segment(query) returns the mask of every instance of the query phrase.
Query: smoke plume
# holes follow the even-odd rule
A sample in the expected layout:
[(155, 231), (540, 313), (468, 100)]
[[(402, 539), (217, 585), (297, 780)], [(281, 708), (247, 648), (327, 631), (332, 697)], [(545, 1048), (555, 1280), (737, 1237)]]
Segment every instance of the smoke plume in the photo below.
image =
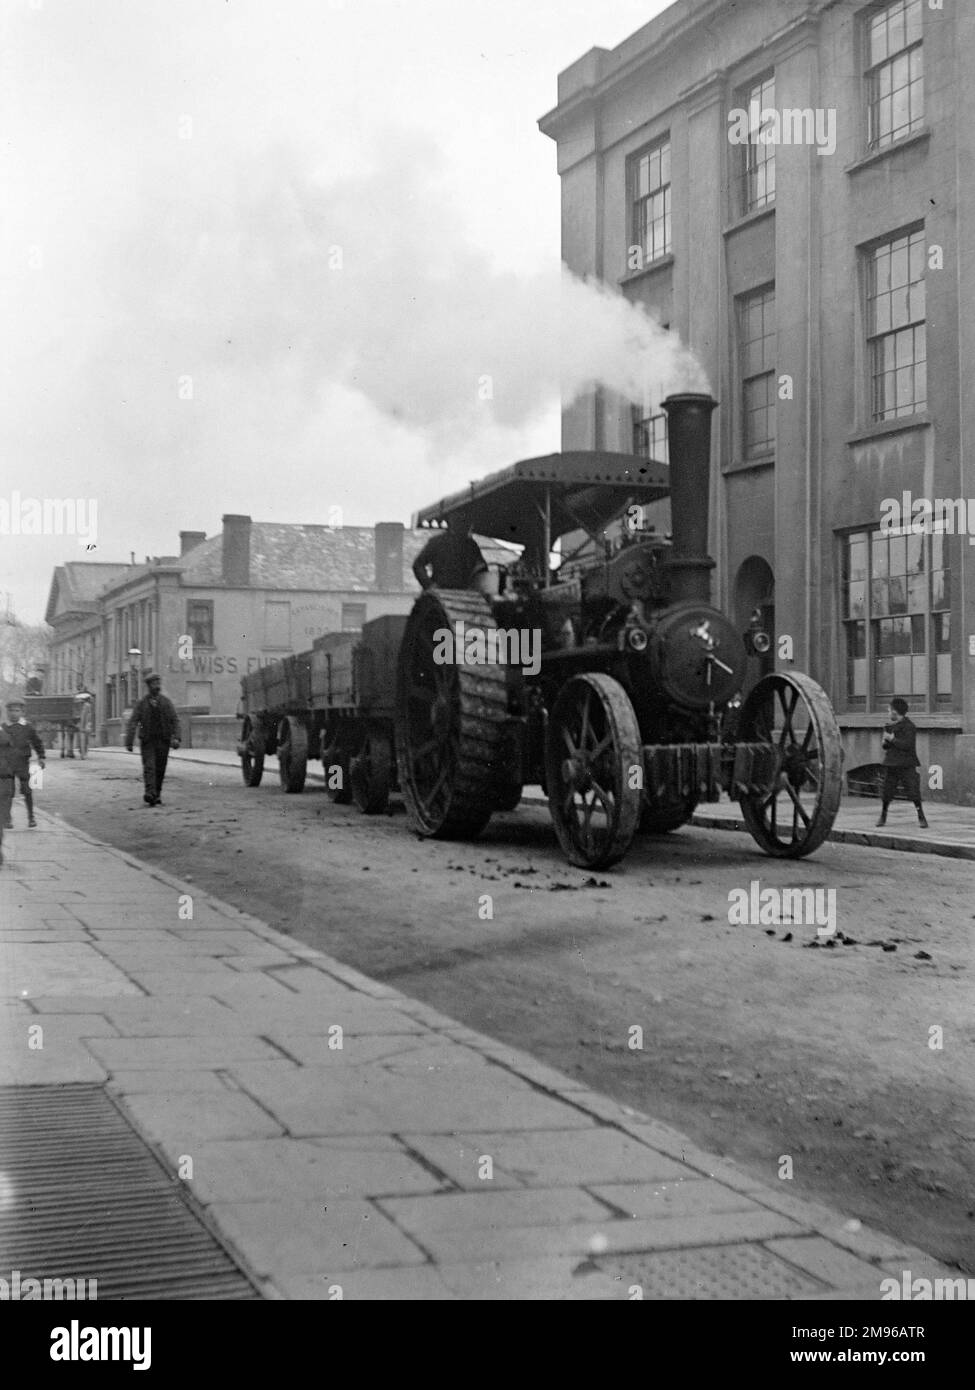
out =
[(639, 307), (594, 283), (583, 282), (558, 265), (519, 273), (497, 268), (459, 222), (432, 150), (414, 138), (385, 141), (383, 160), (354, 178), (331, 179), (326, 171), (312, 172), (294, 151), (278, 150), (206, 194), (154, 208), (152, 237), (141, 228), (116, 264), (135, 266), (133, 282), (120, 285), (124, 319), (155, 324), (167, 358), (175, 364), (204, 361), (269, 380), (284, 368), (310, 397), (331, 386), (356, 391), (393, 421), (436, 437), (457, 439), (487, 427), (517, 428), (598, 383), (635, 402), (676, 390), (708, 389), (700, 367), (690, 350)]

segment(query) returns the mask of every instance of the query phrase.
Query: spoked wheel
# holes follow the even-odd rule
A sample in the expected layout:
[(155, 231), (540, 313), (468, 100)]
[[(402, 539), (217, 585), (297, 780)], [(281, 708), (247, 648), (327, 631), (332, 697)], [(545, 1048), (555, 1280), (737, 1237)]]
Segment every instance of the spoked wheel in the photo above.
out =
[(467, 629), (493, 630), (497, 625), (484, 597), (468, 591), (427, 592), (417, 600), (404, 632), (398, 666), (396, 740), (400, 782), (411, 827), (424, 837), (463, 838), (479, 834), (501, 802), (505, 788), (500, 773), (507, 712), (507, 677), (505, 667), (497, 664), (469, 665), (458, 659), (465, 653), (453, 653), (455, 660), (438, 662), (434, 655), (444, 650), (443, 635), (456, 633), (455, 623), (463, 622)]
[(241, 767), (244, 784), (248, 787), (256, 787), (260, 785), (263, 775), (266, 752), (266, 740), (260, 725), (254, 726), (248, 718), (243, 727), (240, 747), (241, 751)]
[(647, 807), (642, 811), (639, 823), (640, 833), (658, 834), (667, 833), (679, 828), (690, 820), (697, 805), (696, 799), (688, 798), (672, 805), (666, 804), (661, 807)]
[(747, 696), (740, 718), (740, 739), (774, 745), (778, 766), (772, 785), (763, 792), (740, 799), (743, 816), (755, 840), (771, 856), (798, 859), (816, 850), (829, 834), (839, 807), (842, 787), (842, 741), (829, 700), (821, 687), (807, 675), (776, 673), (764, 677)]
[(346, 742), (339, 743), (336, 739), (326, 745), (327, 734), (323, 733), (321, 755), (324, 771), (326, 792), (332, 802), (338, 805), (346, 805), (352, 801), (350, 766), (351, 761), (349, 748)]
[(350, 776), (352, 796), (360, 810), (367, 815), (383, 814), (387, 809), (392, 780), (392, 748), (390, 738), (375, 730), (369, 730), (359, 754), (351, 760)]
[(558, 695), (549, 718), (546, 748), (546, 775), (550, 810), (560, 844), (570, 862), (580, 867), (602, 869), (619, 861), (626, 854), (637, 828), (641, 810), (642, 790), (631, 788), (630, 768), (643, 766), (641, 737), (638, 722), (628, 695), (617, 680), (600, 672), (573, 677)]
[(291, 794), (301, 793), (304, 787), (307, 769), (308, 749), (308, 736), (306, 726), (297, 718), (292, 716), (282, 719), (278, 731), (278, 747), (277, 752), (281, 785), (286, 793)]

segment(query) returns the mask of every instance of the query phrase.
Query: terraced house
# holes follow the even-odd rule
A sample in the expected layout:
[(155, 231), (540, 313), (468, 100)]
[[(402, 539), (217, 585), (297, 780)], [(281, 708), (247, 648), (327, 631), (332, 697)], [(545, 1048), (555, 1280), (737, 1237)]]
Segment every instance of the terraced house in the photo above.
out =
[[(710, 481), (715, 597), (744, 627), (757, 606), (797, 667), (825, 686), (841, 720), (848, 768), (876, 760), (888, 699), (904, 696), (919, 729), (919, 753), (935, 769), (930, 795), (975, 803), (975, 540), (957, 524), (975, 495), (975, 5), (954, 0), (680, 0), (613, 50), (593, 48), (558, 77), (558, 105), (539, 123), (556, 144), (563, 205), (563, 258), (578, 275), (599, 278), (667, 324), (697, 351), (718, 400)], [(651, 381), (638, 408), (599, 389), (565, 409), (562, 448), (625, 449), (666, 458), (666, 421)], [(952, 499), (954, 524), (889, 527), (890, 500)]]

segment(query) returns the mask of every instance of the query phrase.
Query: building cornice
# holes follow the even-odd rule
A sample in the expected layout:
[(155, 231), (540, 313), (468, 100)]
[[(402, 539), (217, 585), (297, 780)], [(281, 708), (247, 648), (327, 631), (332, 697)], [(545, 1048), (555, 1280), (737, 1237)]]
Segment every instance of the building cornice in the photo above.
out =
[(727, 71), (723, 68), (712, 71), (679, 93), (678, 102), (684, 108), (689, 119), (701, 114), (715, 105), (724, 103), (727, 90)]
[[(607, 71), (595, 81), (582, 86), (540, 118), (538, 125), (543, 133), (556, 141), (563, 126), (600, 101), (613, 89), (636, 76), (642, 76), (650, 66), (667, 62), (674, 48), (687, 41), (697, 30), (710, 25), (726, 7), (726, 0), (712, 0), (693, 13), (672, 21), (672, 27), (656, 40), (649, 34), (645, 46), (624, 62)], [(766, 53), (782, 60), (815, 43), (819, 29), (821, 12), (833, 6), (836, 0), (811, 0), (806, 10), (763, 40), (754, 53)], [(629, 38), (607, 55), (609, 64), (628, 42)], [(666, 11), (646, 27), (650, 30), (668, 15)]]

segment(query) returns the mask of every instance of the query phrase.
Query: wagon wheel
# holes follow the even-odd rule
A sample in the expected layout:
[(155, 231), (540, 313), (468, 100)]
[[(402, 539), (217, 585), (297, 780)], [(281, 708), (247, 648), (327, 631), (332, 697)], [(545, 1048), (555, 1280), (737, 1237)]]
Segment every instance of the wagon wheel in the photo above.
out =
[(425, 837), (458, 838), (479, 834), (499, 805), (503, 792), (500, 767), (507, 710), (507, 675), (503, 665), (470, 665), (433, 659), (445, 633), (454, 634), (456, 622), (487, 631), (496, 627), (490, 608), (483, 596), (468, 591), (439, 591), (422, 594), (410, 614), (400, 650), (397, 680), (396, 742), (400, 781), (411, 827)]
[(681, 827), (690, 820), (697, 806), (696, 798), (687, 798), (675, 804), (666, 804), (660, 807), (648, 806), (642, 812), (639, 823), (639, 829), (641, 833), (659, 834), (666, 833)]
[(842, 745), (839, 729), (825, 691), (809, 677), (798, 673), (774, 673), (763, 678), (747, 696), (740, 718), (740, 739), (750, 742), (772, 743), (777, 753), (777, 769), (772, 783), (760, 793), (740, 798), (743, 817), (756, 842), (774, 857), (800, 858), (816, 850), (827, 837), (838, 811), (842, 788)]
[(366, 815), (382, 814), (387, 810), (392, 778), (392, 746), (389, 737), (376, 730), (369, 730), (359, 754), (351, 760), (350, 775), (351, 792), (357, 806)]
[(278, 745), (277, 752), (281, 785), (286, 793), (295, 794), (303, 791), (306, 776), (308, 753), (308, 736), (306, 727), (298, 718), (291, 716), (281, 720), (278, 731), (277, 741)]
[(327, 795), (334, 804), (343, 805), (349, 804), (353, 797), (351, 785), (350, 758), (348, 748), (334, 743), (322, 751), (322, 757)]
[(263, 775), (266, 750), (266, 741), (260, 725), (254, 726), (248, 718), (244, 724), (241, 741), (241, 767), (244, 784), (248, 787), (256, 787), (260, 785)]
[(546, 746), (546, 775), (550, 810), (560, 844), (571, 863), (584, 868), (604, 869), (624, 858), (634, 836), (640, 816), (642, 791), (630, 787), (630, 768), (643, 766), (642, 741), (637, 718), (627, 693), (617, 680), (599, 672), (573, 677), (560, 691), (549, 718)]

